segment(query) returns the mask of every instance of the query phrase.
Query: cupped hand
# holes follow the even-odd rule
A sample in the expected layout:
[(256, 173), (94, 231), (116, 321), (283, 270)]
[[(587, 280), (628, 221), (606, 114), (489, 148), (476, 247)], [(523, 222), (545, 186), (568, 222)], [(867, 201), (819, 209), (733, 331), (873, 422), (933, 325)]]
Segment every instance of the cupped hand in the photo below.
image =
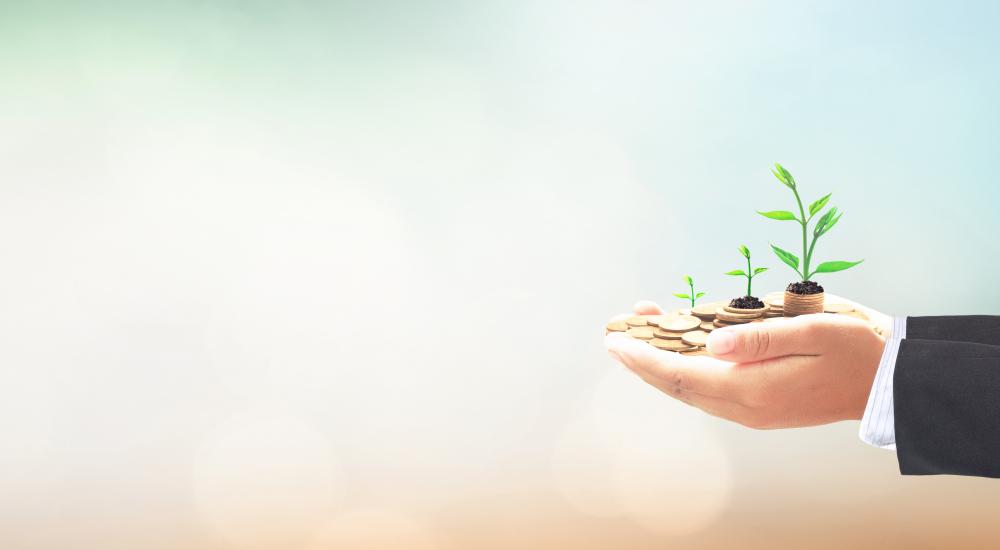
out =
[[(614, 332), (606, 335), (606, 346), (610, 355), (647, 382), (669, 395), (712, 414), (753, 428), (766, 429), (809, 426), (862, 417), (885, 342), (866, 321), (842, 315), (814, 314), (766, 322), (745, 324), (715, 329), (709, 336), (707, 346), (710, 356), (688, 356), (659, 350), (644, 342)], [(663, 314), (662, 310), (653, 302), (639, 302), (635, 307), (635, 314)], [(876, 324), (882, 324), (873, 314), (882, 315), (865, 308)]]

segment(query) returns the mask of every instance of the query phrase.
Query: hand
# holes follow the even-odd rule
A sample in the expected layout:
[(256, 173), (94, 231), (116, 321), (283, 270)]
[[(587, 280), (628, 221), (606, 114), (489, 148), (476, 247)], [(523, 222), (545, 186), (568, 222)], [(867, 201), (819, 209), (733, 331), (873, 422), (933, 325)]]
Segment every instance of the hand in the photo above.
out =
[[(767, 322), (753, 323), (716, 329), (708, 337), (708, 350), (712, 356), (687, 356), (663, 351), (619, 333), (607, 334), (606, 343), (609, 354), (647, 382), (669, 395), (712, 414), (753, 428), (764, 429), (810, 426), (862, 417), (885, 342), (865, 321), (843, 315), (816, 314)], [(651, 302), (639, 302), (635, 308), (636, 314), (663, 314), (662, 310)]]
[(845, 298), (827, 293), (826, 296), (826, 303), (842, 303), (849, 304), (855, 308), (855, 310), (863, 313), (868, 316), (873, 327), (877, 327), (879, 332), (885, 337), (889, 337), (892, 327), (892, 319), (890, 316), (868, 307), (864, 305)]

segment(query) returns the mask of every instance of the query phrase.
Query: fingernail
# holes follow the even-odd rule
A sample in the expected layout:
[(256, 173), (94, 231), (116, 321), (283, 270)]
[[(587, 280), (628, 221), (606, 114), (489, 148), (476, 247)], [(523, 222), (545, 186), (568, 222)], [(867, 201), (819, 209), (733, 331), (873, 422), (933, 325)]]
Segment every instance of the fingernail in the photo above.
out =
[(728, 331), (722, 330), (718, 330), (710, 333), (707, 343), (708, 352), (717, 355), (728, 353), (734, 349), (736, 342), (736, 336)]

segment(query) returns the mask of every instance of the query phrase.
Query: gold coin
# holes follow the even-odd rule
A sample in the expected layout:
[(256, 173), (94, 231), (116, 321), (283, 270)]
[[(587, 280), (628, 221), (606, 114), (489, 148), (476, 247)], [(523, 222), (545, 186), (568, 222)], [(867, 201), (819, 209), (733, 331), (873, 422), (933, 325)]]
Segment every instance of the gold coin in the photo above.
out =
[(731, 326), (739, 324), (744, 324), (753, 320), (749, 319), (731, 320), (733, 321), (716, 319), (713, 323), (716, 327), (722, 327)]
[(628, 330), (628, 324), (624, 321), (610, 321), (606, 326), (606, 330), (609, 332), (624, 332)]
[(643, 340), (649, 340), (653, 338), (653, 332), (654, 328), (647, 326), (635, 326), (628, 329), (627, 334), (635, 338)]
[(838, 303), (826, 303), (824, 307), (824, 311), (828, 313), (846, 313), (854, 311), (855, 309), (854, 307), (848, 304)]
[(716, 309), (716, 318), (745, 318), (750, 319), (758, 317), (763, 314), (763, 310), (756, 312), (751, 313), (731, 312), (726, 310), (724, 306)]
[(756, 319), (760, 319), (764, 315), (757, 315), (753, 317), (730, 317), (727, 315), (720, 315), (715, 318), (716, 321), (721, 321), (725, 323), (748, 323)]
[(737, 308), (727, 305), (722, 308), (727, 312), (733, 314), (738, 314), (755, 315), (762, 314), (769, 308), (766, 306), (759, 308), (754, 308), (750, 309), (746, 308)]
[(650, 344), (659, 349), (670, 351), (682, 351), (692, 349), (692, 346), (686, 344), (680, 340), (672, 340), (656, 338), (650, 341)]
[(646, 316), (636, 315), (638, 316), (632, 316), (625, 319), (626, 324), (631, 327), (645, 326), (648, 325)]
[(702, 348), (692, 348), (692, 349), (681, 351), (680, 352), (681, 355), (692, 356), (710, 356), (711, 354), (706, 350)]
[(666, 331), (661, 328), (657, 327), (653, 329), (653, 334), (654, 338), (669, 339), (680, 339), (683, 333)]
[(710, 332), (710, 331), (714, 330), (715, 326), (713, 322), (707, 321), (706, 321), (702, 323), (701, 324), (699, 328), (702, 330)]
[(752, 316), (753, 317), (743, 316), (731, 316), (728, 314), (718, 314), (716, 320), (720, 320), (724, 322), (733, 323), (744, 323), (749, 322), (762, 317), (762, 315)]
[(702, 347), (706, 345), (708, 334), (709, 333), (699, 330), (684, 333), (681, 340), (689, 345)]
[(691, 310), (691, 314), (702, 319), (707, 320), (713, 320), (715, 316), (715, 310), (717, 309), (717, 305), (713, 304), (703, 304), (697, 306)]
[(669, 313), (662, 315), (656, 315), (647, 317), (647, 324), (659, 327), (663, 323), (667, 323), (678, 315)]
[(701, 320), (697, 317), (684, 315), (679, 315), (671, 318), (665, 322), (659, 325), (662, 329), (673, 332), (686, 332), (695, 329), (701, 324)]

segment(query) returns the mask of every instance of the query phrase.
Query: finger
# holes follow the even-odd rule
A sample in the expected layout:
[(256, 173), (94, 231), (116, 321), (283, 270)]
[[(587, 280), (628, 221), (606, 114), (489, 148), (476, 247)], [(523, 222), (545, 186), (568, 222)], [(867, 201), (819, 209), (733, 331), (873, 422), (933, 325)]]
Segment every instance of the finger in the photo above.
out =
[(828, 320), (826, 313), (813, 316), (809, 315), (791, 318), (783, 322), (753, 323), (721, 328), (710, 333), (707, 342), (707, 349), (713, 356), (723, 360), (744, 363), (791, 355), (820, 355), (825, 349), (825, 341), (822, 329)]
[(624, 313), (613, 316), (609, 319), (609, 323), (612, 322), (623, 321), (630, 317), (637, 315), (661, 315), (665, 312), (655, 303), (650, 301), (639, 301), (633, 306), (634, 312), (632, 313)]
[(635, 314), (642, 315), (661, 315), (665, 313), (655, 302), (643, 300), (636, 303), (633, 307)]
[(609, 324), (611, 322), (624, 321), (630, 317), (636, 316), (634, 313), (623, 313), (612, 316), (609, 320)]
[(609, 354), (628, 368), (641, 376), (658, 379), (662, 385), (682, 391), (737, 401), (740, 391), (740, 384), (744, 376), (738, 375), (732, 364), (714, 358), (703, 356), (687, 356), (659, 350), (646, 343), (620, 333), (611, 333), (606, 336), (605, 341)]

